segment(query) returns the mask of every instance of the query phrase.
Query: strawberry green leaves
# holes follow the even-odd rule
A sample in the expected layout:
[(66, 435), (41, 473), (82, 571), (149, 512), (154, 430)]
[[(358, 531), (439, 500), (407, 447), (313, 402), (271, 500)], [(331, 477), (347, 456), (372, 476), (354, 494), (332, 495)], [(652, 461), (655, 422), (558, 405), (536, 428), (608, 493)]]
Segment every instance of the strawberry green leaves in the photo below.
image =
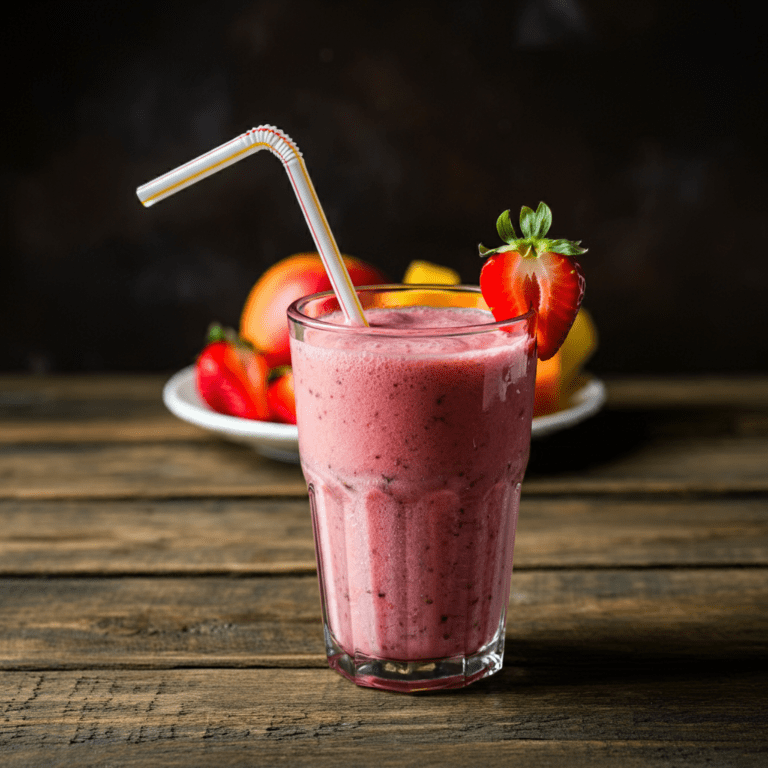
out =
[(497, 231), (501, 239), (506, 243), (510, 244), (516, 240), (517, 236), (509, 215), (509, 209), (499, 216), (496, 225)]
[(520, 315), (533, 308), (537, 311), (537, 333), (538, 355), (541, 360), (550, 359), (560, 347), (572, 325), (583, 298), (585, 281), (579, 264), (573, 257), (585, 252), (578, 241), (546, 238), (552, 223), (552, 212), (542, 201), (535, 211), (527, 206), (522, 207), (520, 215), (520, 229), (523, 237), (518, 237), (507, 210), (497, 219), (497, 232), (506, 245), (491, 249), (479, 246), (481, 256), (488, 257), (480, 275), (480, 286), (485, 299), (497, 320), (509, 319)]
[[(520, 227), (524, 237), (529, 238), (544, 237), (551, 226), (552, 220), (551, 210), (542, 201), (535, 212), (530, 208), (526, 206), (522, 206), (520, 217)], [(505, 217), (509, 218), (508, 210)]]
[(561, 239), (553, 240), (545, 237), (552, 225), (552, 211), (544, 202), (540, 202), (535, 212), (528, 206), (521, 207), (520, 220), (520, 228), (523, 236), (518, 238), (508, 210), (503, 212), (495, 223), (499, 237), (508, 245), (490, 249), (479, 246), (480, 256), (487, 256), (497, 253), (513, 250), (517, 252), (524, 258), (537, 258), (540, 253), (547, 252), (573, 256), (585, 253), (586, 249), (580, 247), (580, 241), (572, 241)]

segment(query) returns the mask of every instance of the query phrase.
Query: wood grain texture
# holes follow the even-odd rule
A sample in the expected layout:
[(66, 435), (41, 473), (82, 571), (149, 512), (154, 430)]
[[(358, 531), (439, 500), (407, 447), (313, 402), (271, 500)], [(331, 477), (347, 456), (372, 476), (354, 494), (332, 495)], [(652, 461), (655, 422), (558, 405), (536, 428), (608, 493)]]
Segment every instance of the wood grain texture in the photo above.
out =
[(61, 499), (86, 498), (156, 498), (210, 496), (306, 496), (306, 486), (299, 467), (263, 459), (247, 447), (212, 440), (198, 443), (120, 443), (0, 447), (0, 498)]
[(609, 401), (612, 406), (626, 408), (630, 407), (676, 409), (694, 407), (717, 408), (727, 407), (758, 408), (765, 409), (768, 405), (768, 376), (755, 374), (734, 376), (676, 376), (670, 377), (652, 376), (608, 377), (607, 382)]
[(589, 496), (578, 498), (524, 496), (521, 505), (515, 549), (515, 569), (558, 567), (591, 568), (626, 566), (631, 567), (747, 565), (768, 565), (768, 501), (763, 498), (692, 498), (684, 499), (660, 497), (636, 498)]
[[(306, 487), (299, 467), (263, 459), (249, 448), (216, 441), (193, 443), (154, 443), (0, 446), (0, 498), (32, 499), (121, 498), (157, 498), (209, 496), (305, 496)], [(524, 483), (524, 494), (571, 493), (577, 494), (678, 493), (768, 493), (768, 436), (745, 438), (711, 438), (645, 443), (628, 452), (614, 454), (610, 459), (589, 458), (589, 464), (562, 471), (534, 464)], [(583, 446), (580, 453), (573, 453), (571, 464), (580, 464), (588, 454)], [(546, 454), (546, 447), (540, 447), (543, 457), (550, 463), (557, 452)]]
[(211, 439), (210, 433), (174, 417), (163, 405), (162, 394), (165, 377), (139, 375), (113, 376), (24, 377), (0, 376), (0, 444), (74, 443), (91, 442), (203, 441)]
[(768, 644), (768, 377), (611, 380), (607, 409), (578, 427), (534, 442), (521, 507), (508, 618), (506, 664), (499, 675), (458, 692), (426, 696), (405, 696), (357, 688), (326, 668), (306, 489), (298, 467), (267, 461), (248, 449), (212, 438), (166, 413), (159, 396), (165, 377), (0, 377), (0, 764), (4, 766), (310, 765), (441, 766), (762, 766), (768, 763), (768, 676), (763, 670)]
[(234, 574), (315, 573), (315, 559), (308, 499), (253, 498), (249, 499), (178, 499), (138, 501), (0, 501), (3, 525), (0, 529), (0, 574), (33, 575), (78, 574)]
[[(620, 406), (671, 407), (698, 405), (717, 407), (738, 403), (768, 407), (768, 376), (756, 374), (744, 375), (698, 375), (609, 377), (605, 379), (611, 404)], [(0, 373), (0, 392), (5, 393), (15, 402), (25, 399), (56, 401), (112, 400), (160, 403), (162, 388), (172, 374), (95, 374), (39, 375)]]
[[(0, 673), (4, 721), (0, 739), (5, 765), (22, 765), (33, 756), (76, 764), (167, 765), (243, 764), (386, 765), (477, 765), (481, 757), (493, 765), (507, 765), (514, 759), (524, 765), (650, 764), (679, 765), (727, 764), (755, 765), (768, 746), (768, 738), (762, 730), (767, 674), (738, 667), (707, 669), (694, 665), (669, 668), (638, 665), (628, 669), (612, 669), (586, 687), (582, 678), (569, 676), (566, 668), (523, 670), (507, 667), (499, 675), (456, 693), (430, 696), (401, 696), (357, 687), (326, 670), (176, 670), (143, 674), (131, 671), (87, 672)], [(723, 757), (737, 762), (719, 763)]]
[(170, 375), (139, 373), (127, 373), (101, 374), (97, 373), (37, 375), (3, 373), (0, 377), (0, 391), (4, 396), (0, 399), (0, 403), (11, 404), (36, 404), (58, 402), (108, 401), (157, 403), (161, 401), (163, 387)]
[(220, 734), (211, 732), (200, 742), (193, 740), (131, 741), (109, 745), (91, 740), (59, 746), (22, 748), (3, 754), (8, 768), (24, 768), (43, 765), (53, 768), (120, 766), (132, 768), (165, 766), (187, 768), (194, 766), (311, 766), (319, 768), (337, 768), (341, 766), (373, 766), (377, 768), (404, 768), (408, 766), (462, 768), (485, 765), (489, 768), (550, 768), (563, 765), (572, 768), (591, 768), (602, 765), (642, 768), (661, 766), (665, 768), (710, 768), (714, 766), (736, 766), (740, 768), (765, 768), (766, 748), (761, 740), (742, 743), (715, 740), (629, 740), (571, 739), (567, 741), (543, 738), (525, 739), (507, 736), (495, 741), (465, 741), (444, 743), (439, 734), (430, 734), (426, 744), (409, 742), (403, 749), (396, 743), (373, 742), (364, 734), (352, 733), (326, 740), (327, 730), (317, 728), (318, 737), (294, 742), (268, 738), (257, 743), (236, 741), (232, 745), (226, 737), (234, 730), (230, 723), (223, 742), (213, 740)]
[[(1, 377), (0, 384), (0, 498), (165, 498), (177, 496), (305, 495), (300, 470), (263, 459), (246, 447), (226, 443), (175, 418), (165, 410), (159, 397), (163, 382), (160, 377), (68, 377), (60, 378)], [(567, 494), (687, 493), (742, 494), (768, 493), (768, 377), (744, 379), (615, 380), (609, 383), (609, 406), (601, 414), (574, 428), (533, 442), (525, 487), (527, 495), (554, 493)]]
[[(603, 446), (592, 452), (588, 441), (563, 455), (562, 447), (554, 447), (549, 455), (545, 444), (532, 446), (532, 459), (523, 486), (523, 493), (530, 495), (551, 493), (568, 494), (691, 494), (768, 493), (768, 437), (730, 438), (700, 436), (689, 440), (650, 440), (639, 443), (630, 451), (616, 445), (610, 456), (596, 456), (608, 450), (611, 442), (593, 444)], [(568, 436), (569, 441), (576, 441), (576, 434)]]
[[(0, 669), (83, 669), (136, 667), (162, 669), (177, 667), (324, 666), (321, 615), (316, 578), (310, 576), (261, 578), (108, 578), (0, 579)], [(511, 663), (578, 666), (593, 670), (594, 665), (632, 665), (637, 654), (649, 659), (758, 660), (768, 651), (768, 582), (766, 569), (725, 569), (523, 571), (513, 575), (507, 626), (507, 660)]]
[(126, 416), (122, 419), (114, 418), (87, 420), (79, 416), (74, 421), (50, 421), (7, 423), (0, 425), (0, 443), (25, 444), (57, 443), (64, 444), (91, 442), (146, 442), (150, 440), (158, 442), (183, 441), (204, 441), (213, 439), (211, 434), (195, 426), (173, 418), (166, 413), (153, 416)]
[[(164, 406), (161, 399), (162, 381), (154, 377), (127, 377), (125, 381), (109, 377), (17, 378), (0, 376), (0, 443), (30, 443), (80, 441), (133, 442), (138, 441), (211, 440), (210, 433), (177, 419)], [(608, 380), (608, 411), (618, 431), (636, 430), (639, 421), (648, 432), (741, 434), (745, 430), (756, 430), (765, 435), (768, 412), (768, 378), (736, 379), (691, 378), (666, 380)]]
[[(96, 501), (28, 501), (0, 500), (0, 575), (132, 575), (304, 574), (316, 571), (309, 507), (307, 499), (191, 499)], [(522, 497), (515, 554), (515, 569), (585, 567), (590, 568), (676, 566), (768, 565), (768, 502), (761, 498), (709, 498), (640, 500), (599, 496), (578, 498)]]

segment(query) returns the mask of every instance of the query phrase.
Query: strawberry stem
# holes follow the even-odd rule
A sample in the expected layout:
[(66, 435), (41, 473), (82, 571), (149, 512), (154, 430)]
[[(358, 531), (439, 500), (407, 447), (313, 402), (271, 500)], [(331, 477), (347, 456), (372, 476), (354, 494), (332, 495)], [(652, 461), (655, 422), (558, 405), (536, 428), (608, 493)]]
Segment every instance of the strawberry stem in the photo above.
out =
[(240, 339), (233, 328), (222, 326), (219, 322), (214, 322), (209, 325), (206, 336), (206, 343), (210, 344), (223, 341), (249, 349), (253, 348), (251, 344), (245, 340)]
[(279, 378), (292, 371), (292, 367), (289, 365), (283, 365), (270, 369), (268, 376), (268, 382), (272, 383), (271, 382)]
[(507, 244), (494, 249), (487, 249), (481, 243), (479, 247), (480, 257), (487, 257), (497, 253), (513, 250), (526, 259), (538, 258), (540, 254), (548, 252), (571, 256), (575, 256), (586, 252), (586, 249), (580, 247), (580, 241), (571, 241), (563, 239), (554, 240), (545, 237), (551, 227), (552, 221), (552, 210), (542, 201), (535, 211), (526, 205), (521, 208), (520, 219), (520, 226), (523, 237), (518, 238), (510, 217), (509, 210), (505, 211), (498, 217), (496, 226), (499, 237)]
[(214, 322), (209, 325), (206, 336), (206, 344), (212, 344), (218, 342), (227, 340), (227, 335), (223, 326), (218, 323)]

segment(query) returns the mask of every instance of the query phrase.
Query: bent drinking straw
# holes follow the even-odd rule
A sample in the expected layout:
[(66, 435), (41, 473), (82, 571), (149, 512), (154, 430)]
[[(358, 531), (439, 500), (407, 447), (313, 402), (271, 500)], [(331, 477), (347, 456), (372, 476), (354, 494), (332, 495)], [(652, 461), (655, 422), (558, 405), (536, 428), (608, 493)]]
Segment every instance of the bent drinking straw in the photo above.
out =
[(136, 193), (143, 205), (147, 207), (213, 174), (251, 154), (266, 149), (270, 151), (281, 160), (287, 173), (341, 308), (348, 322), (356, 325), (367, 326), (363, 310), (319, 201), (300, 152), (294, 142), (284, 133), (272, 126), (264, 125), (248, 131), (240, 136), (138, 188)]

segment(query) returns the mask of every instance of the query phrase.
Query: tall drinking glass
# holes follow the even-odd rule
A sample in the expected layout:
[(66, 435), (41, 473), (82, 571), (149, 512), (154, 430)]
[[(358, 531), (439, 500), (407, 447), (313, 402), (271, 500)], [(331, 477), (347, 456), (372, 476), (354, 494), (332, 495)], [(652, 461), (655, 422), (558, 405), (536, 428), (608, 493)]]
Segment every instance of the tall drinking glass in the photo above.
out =
[(357, 289), (370, 327), (346, 325), (333, 294), (319, 294), (298, 300), (288, 310), (302, 469), (308, 484), (324, 621), (326, 647), (330, 666), (359, 685), (402, 691), (461, 687), (500, 670), (503, 659), (506, 615), (521, 485), (529, 454), (536, 362), (534, 313), (496, 323), (476, 287), (399, 286)]

